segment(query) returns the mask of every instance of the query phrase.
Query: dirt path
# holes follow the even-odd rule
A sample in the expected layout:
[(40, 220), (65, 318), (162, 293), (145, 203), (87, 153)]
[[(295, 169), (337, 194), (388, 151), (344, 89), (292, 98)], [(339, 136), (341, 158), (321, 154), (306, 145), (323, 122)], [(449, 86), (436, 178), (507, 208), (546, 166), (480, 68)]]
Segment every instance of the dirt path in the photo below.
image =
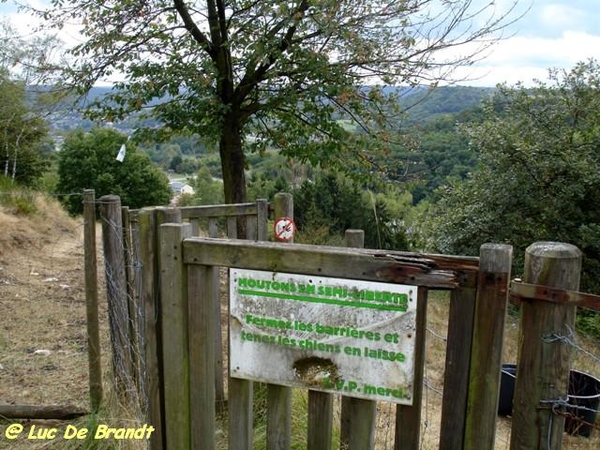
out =
[[(14, 216), (0, 209), (0, 404), (29, 405), (70, 405), (89, 411), (88, 378), (87, 334), (84, 274), (83, 221), (69, 218), (56, 205), (29, 218)], [(4, 439), (5, 424), (0, 423), (0, 448), (18, 448)], [(102, 321), (106, 321), (105, 311), (101, 311)], [(106, 329), (102, 336), (106, 340)]]

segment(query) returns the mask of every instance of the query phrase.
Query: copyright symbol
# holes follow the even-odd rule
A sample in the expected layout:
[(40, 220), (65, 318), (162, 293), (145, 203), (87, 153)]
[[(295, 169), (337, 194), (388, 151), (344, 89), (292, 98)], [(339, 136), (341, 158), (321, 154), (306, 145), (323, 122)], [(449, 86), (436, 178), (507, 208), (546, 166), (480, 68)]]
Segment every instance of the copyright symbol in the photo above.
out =
[(10, 440), (12, 440), (17, 439), (22, 432), (24, 428), (23, 425), (15, 423), (8, 426), (5, 431), (5, 437)]

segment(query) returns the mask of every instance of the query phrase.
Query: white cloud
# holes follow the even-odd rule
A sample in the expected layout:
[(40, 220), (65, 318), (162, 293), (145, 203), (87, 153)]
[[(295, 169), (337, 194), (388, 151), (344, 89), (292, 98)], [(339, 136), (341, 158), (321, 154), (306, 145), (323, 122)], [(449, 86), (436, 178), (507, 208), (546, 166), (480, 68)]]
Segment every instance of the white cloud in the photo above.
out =
[(600, 35), (593, 35), (585, 32), (571, 31), (565, 31), (557, 38), (525, 37), (517, 36), (497, 43), (491, 51), (489, 56), (472, 67), (456, 70), (455, 79), (468, 79), (460, 84), (482, 85), (491, 86), (504, 81), (511, 85), (519, 81), (530, 85), (534, 79), (545, 79), (550, 68), (556, 68), (569, 70), (578, 62), (593, 58), (600, 59)]
[(539, 18), (542, 25), (548, 27), (556, 29), (577, 29), (582, 22), (585, 22), (585, 13), (581, 10), (565, 4), (558, 4), (554, 3), (554, 4), (540, 6)]
[(600, 35), (593, 35), (585, 32), (571, 31), (565, 31), (557, 38), (523, 37), (517, 36), (499, 43), (489, 58), (490, 62), (499, 64), (531, 62), (537, 64), (545, 62), (563, 64), (572, 64), (580, 60), (600, 55)]

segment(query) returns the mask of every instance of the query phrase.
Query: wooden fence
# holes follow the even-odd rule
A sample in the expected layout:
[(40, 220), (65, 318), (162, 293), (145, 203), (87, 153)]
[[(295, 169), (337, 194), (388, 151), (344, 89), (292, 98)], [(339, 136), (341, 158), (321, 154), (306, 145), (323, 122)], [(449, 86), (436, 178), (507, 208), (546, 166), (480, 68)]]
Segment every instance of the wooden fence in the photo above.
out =
[[(161, 224), (169, 222), (179, 223), (184, 220), (189, 222), (188, 229), (191, 235), (198, 235), (201, 231), (211, 239), (219, 236), (219, 221), (225, 221), (225, 236), (236, 239), (238, 220), (243, 220), (247, 238), (265, 240), (267, 236), (268, 203), (262, 199), (254, 203), (178, 208), (144, 208), (137, 213), (139, 232), (139, 261), (143, 268), (139, 283), (141, 295), (140, 302), (144, 307), (144, 349), (146, 369), (148, 422), (155, 425), (156, 431), (152, 437), (152, 448), (186, 448), (178, 444), (168, 445), (173, 436), (165, 432), (175, 424), (185, 423), (189, 414), (188, 353), (182, 350), (187, 344), (189, 338), (187, 328), (188, 312), (186, 308), (187, 299), (182, 296), (172, 296), (171, 293), (178, 291), (183, 280), (163, 275), (169, 271), (169, 261), (162, 256), (173, 253), (173, 249), (165, 248), (161, 236)], [(204, 282), (210, 286), (211, 310), (205, 313), (209, 315), (211, 362), (203, 368), (211, 371), (210, 375), (201, 375), (206, 379), (210, 378), (213, 382), (215, 397), (211, 402), (213, 416), (216, 408), (223, 409), (225, 401), (221, 330), (221, 311), (219, 299), (219, 270), (211, 270)], [(203, 343), (198, 343), (198, 351), (203, 351)], [(204, 219), (206, 228), (201, 230), (200, 225)], [(198, 312), (189, 310), (191, 318)], [(233, 388), (230, 382), (229, 391)]]
[[(283, 196), (277, 197), (281, 204), (270, 207), (265, 200), (247, 204), (184, 208), (146, 208), (132, 213), (122, 210), (134, 239), (123, 238), (122, 229), (106, 219), (105, 233), (114, 232), (125, 246), (131, 245), (132, 297), (144, 307), (140, 316), (129, 317), (130, 324), (142, 324), (137, 345), (139, 361), (130, 363), (135, 385), (146, 399), (147, 421), (155, 427), (151, 442), (152, 449), (215, 449), (215, 409), (227, 412), (229, 449), (252, 449), (253, 421), (253, 382), (230, 377), (224, 390), (220, 321), (219, 267), (227, 267), (409, 285), (417, 289), (417, 325), (415, 351), (413, 406), (397, 405), (394, 449), (419, 449), (426, 313), (429, 290), (451, 291), (440, 439), (440, 449), (492, 449), (494, 445), (504, 327), (509, 295), (512, 246), (485, 243), (478, 258), (352, 248), (340, 248), (267, 242), (269, 210), (277, 217), (290, 215)], [(528, 257), (531, 267), (525, 281), (533, 285), (545, 285), (577, 291), (579, 254), (558, 245), (541, 245)], [(559, 380), (554, 392), (537, 391), (533, 399), (525, 399), (535, 380), (519, 373), (514, 414), (535, 431), (513, 430), (513, 448), (537, 448), (532, 434), (543, 435), (547, 428), (539, 422), (539, 403), (566, 390), (567, 367), (561, 362)], [(349, 450), (367, 450), (374, 447), (374, 401), (353, 399), (343, 402), (341, 443)], [(267, 450), (290, 448), (291, 409), (290, 388), (269, 384), (267, 398)], [(331, 395), (309, 390), (308, 432), (306, 449), (330, 450), (332, 421)], [(546, 348), (538, 334), (521, 349), (519, 364), (536, 364), (536, 376), (555, 360), (568, 361), (562, 348)], [(555, 319), (535, 324), (542, 337), (570, 324), (574, 304), (553, 302), (547, 315)], [(241, 219), (245, 224), (247, 240), (237, 240), (237, 223)], [(226, 238), (218, 238), (218, 221), (226, 221)], [(545, 363), (531, 363), (531, 355), (544, 353)], [(530, 308), (548, 308), (547, 302), (529, 301)], [(570, 282), (555, 282), (555, 269)], [(528, 317), (539, 313), (524, 311), (524, 321), (529, 327)], [(206, 217), (207, 231), (199, 233), (202, 219)], [(514, 294), (530, 300), (519, 286)], [(551, 446), (560, 449), (558, 432)], [(112, 203), (112, 199), (106, 198), (101, 203)], [(127, 304), (127, 296), (120, 302)]]

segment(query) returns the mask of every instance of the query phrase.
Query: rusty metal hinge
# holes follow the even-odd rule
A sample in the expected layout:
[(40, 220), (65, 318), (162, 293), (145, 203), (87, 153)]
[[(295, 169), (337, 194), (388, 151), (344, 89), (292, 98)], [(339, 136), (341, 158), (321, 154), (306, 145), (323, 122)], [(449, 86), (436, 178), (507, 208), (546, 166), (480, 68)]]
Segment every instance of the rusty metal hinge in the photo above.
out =
[(519, 280), (513, 280), (510, 284), (510, 297), (511, 301), (516, 302), (531, 300), (538, 300), (556, 303), (567, 303), (573, 306), (580, 306), (596, 310), (600, 310), (600, 296), (592, 294), (584, 293), (545, 286), (525, 283)]

